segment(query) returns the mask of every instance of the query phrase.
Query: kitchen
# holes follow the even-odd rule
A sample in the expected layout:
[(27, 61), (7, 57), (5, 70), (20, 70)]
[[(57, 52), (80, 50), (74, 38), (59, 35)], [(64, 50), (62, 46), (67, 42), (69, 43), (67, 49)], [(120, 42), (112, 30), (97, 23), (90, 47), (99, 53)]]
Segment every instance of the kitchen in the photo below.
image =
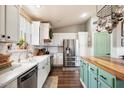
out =
[(3, 88), (123, 88), (124, 86), (124, 65), (123, 61), (124, 57), (124, 34), (123, 27), (124, 5), (62, 5), (0, 5), (0, 87)]

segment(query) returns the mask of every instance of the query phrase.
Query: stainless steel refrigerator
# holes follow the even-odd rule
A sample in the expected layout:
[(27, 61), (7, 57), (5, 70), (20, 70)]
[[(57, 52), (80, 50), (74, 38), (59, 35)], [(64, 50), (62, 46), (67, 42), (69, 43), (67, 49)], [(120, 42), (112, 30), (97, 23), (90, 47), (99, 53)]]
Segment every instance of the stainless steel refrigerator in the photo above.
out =
[(69, 67), (77, 66), (78, 62), (77, 64), (78, 52), (78, 48), (79, 50), (78, 45), (78, 40), (74, 39), (64, 39), (63, 42), (63, 65), (66, 66), (71, 66)]

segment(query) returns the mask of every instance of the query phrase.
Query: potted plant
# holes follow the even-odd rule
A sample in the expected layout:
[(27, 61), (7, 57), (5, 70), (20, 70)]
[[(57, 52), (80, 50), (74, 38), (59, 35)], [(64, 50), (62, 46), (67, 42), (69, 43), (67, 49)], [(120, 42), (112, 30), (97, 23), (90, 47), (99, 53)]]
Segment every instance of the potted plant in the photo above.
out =
[(26, 49), (26, 43), (25, 39), (21, 38), (17, 44), (19, 47), (19, 49)]

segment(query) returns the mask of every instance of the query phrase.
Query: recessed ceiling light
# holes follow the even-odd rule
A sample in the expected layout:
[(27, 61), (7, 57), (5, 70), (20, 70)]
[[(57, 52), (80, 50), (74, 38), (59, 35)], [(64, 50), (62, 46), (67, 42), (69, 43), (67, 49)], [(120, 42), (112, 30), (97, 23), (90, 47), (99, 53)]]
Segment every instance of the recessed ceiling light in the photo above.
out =
[(85, 13), (82, 13), (80, 17), (84, 18), (85, 17), (89, 14)]
[(40, 8), (41, 6), (40, 5), (36, 5), (36, 8)]

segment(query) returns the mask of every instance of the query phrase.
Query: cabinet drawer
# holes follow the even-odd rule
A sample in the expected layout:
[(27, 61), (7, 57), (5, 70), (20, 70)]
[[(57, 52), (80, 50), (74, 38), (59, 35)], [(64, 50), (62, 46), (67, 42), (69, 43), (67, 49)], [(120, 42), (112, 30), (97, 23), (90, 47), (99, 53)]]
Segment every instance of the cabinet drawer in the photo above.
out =
[(116, 77), (109, 73), (99, 68), (98, 71), (98, 75), (99, 79), (100, 79), (110, 86), (113, 87), (115, 87), (115, 81)]
[(98, 88), (112, 88), (110, 86), (105, 83), (101, 80), (99, 80), (98, 84)]
[(89, 70), (92, 72), (97, 74), (97, 67), (95, 65), (91, 64), (89, 64)]

